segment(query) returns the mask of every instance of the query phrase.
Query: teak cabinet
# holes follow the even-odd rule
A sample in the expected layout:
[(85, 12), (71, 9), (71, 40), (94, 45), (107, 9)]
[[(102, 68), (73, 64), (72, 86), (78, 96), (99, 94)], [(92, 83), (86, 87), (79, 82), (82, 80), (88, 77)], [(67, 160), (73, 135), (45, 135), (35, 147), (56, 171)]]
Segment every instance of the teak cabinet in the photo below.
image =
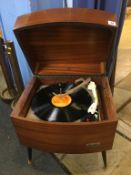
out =
[[(112, 148), (117, 123), (115, 111), (108, 79), (106, 76), (106, 71), (110, 64), (110, 56), (113, 45), (116, 29), (117, 29), (116, 18), (114, 14), (98, 10), (80, 9), (70, 9), (53, 9), (35, 12), (18, 17), (14, 30), (18, 41), (25, 55), (34, 75), (18, 101), (11, 115), (11, 118), (17, 133), (20, 143), (28, 147), (29, 155), (29, 159), (31, 159), (31, 148), (33, 148), (50, 152), (65, 153), (82, 153), (97, 152), (99, 151), (103, 153), (103, 158), (105, 158), (105, 151)], [(30, 108), (30, 104), (33, 96), (39, 87), (44, 84), (50, 84), (58, 82), (71, 82), (80, 77), (90, 77), (96, 82), (98, 90), (99, 102), (99, 107), (101, 119), (100, 121), (90, 122), (50, 122), (28, 118), (28, 112)]]

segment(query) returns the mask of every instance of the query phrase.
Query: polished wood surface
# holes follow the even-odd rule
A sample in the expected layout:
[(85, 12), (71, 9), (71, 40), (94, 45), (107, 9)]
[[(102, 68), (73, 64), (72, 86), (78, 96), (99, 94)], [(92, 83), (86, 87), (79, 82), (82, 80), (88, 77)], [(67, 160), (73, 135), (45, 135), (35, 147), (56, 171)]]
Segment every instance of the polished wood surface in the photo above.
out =
[(50, 9), (46, 10), (38, 11), (20, 16), (17, 19), (14, 29), (17, 30), (17, 29), (20, 30), (26, 27), (30, 27), (29, 28), (35, 25), (39, 25), (43, 24), (52, 23), (62, 22), (62, 21), (67, 23), (68, 22), (78, 22), (85, 23), (98, 24), (107, 26), (108, 25), (107, 20), (113, 21), (117, 21), (116, 15), (114, 13), (102, 11), (100, 10), (91, 9), (83, 8), (61, 8), (58, 9)]
[[(105, 76), (106, 66), (109, 62), (109, 58), (111, 51), (117, 26), (108, 25), (108, 21), (112, 21), (116, 22), (116, 18), (114, 14), (105, 12), (104, 11), (84, 9), (65, 9), (54, 9), (31, 13), (31, 14), (24, 15), (18, 18), (15, 25), (15, 33), (33, 72), (38, 76), (32, 79), (22, 94), (11, 115), (11, 118), (16, 130), (16, 132), (21, 143), (25, 145), (29, 148), (34, 148), (50, 152), (71, 153), (84, 153), (102, 151), (112, 148), (117, 122), (116, 115), (113, 103), (112, 96), (107, 78)], [(47, 85), (58, 82), (71, 82), (79, 77), (89, 77), (90, 74), (92, 80), (96, 82), (98, 88), (99, 104), (99, 109), (101, 117), (101, 121), (91, 122), (51, 122), (33, 119), (26, 117), (29, 110), (31, 101), (35, 93), (40, 85), (47, 84)]]
[(27, 112), (28, 111), (31, 100), (30, 95), (31, 97), (39, 86), (39, 82), (37, 81), (35, 77), (34, 76), (28, 84), (26, 88), (20, 97), (16, 105), (15, 106), (11, 115), (14, 116), (25, 116), (25, 115)]
[[(35, 79), (33, 78), (16, 105), (12, 114), (12, 120), (16, 129), (16, 132), (21, 143), (29, 147), (38, 149), (51, 152), (74, 153), (79, 153), (94, 152), (106, 150), (112, 148), (117, 121), (115, 117), (115, 111), (112, 104), (112, 98), (107, 79), (103, 76), (96, 78), (96, 82), (99, 81), (98, 85), (101, 90), (100, 95), (104, 100), (102, 104), (101, 110), (105, 116), (101, 121), (95, 122), (62, 122), (64, 123), (58, 122), (50, 122), (35, 120), (27, 119), (26, 115), (30, 106), (31, 100), (38, 87), (40, 80)], [(54, 83), (53, 78), (50, 83)], [(42, 79), (41, 83), (44, 81)]]
[[(114, 21), (116, 24), (116, 18), (114, 14), (105, 12), (104, 11), (84, 9), (52, 9), (33, 13), (22, 16), (17, 19), (14, 30), (17, 38), (22, 49), (26, 56), (31, 68), (34, 73), (39, 74), (61, 74), (61, 70), (66, 74), (70, 74), (71, 72), (75, 74), (88, 74), (92, 67), (91, 66), (93, 63), (96, 67), (93, 70), (99, 69), (93, 74), (97, 73), (101, 74), (100, 64), (106, 65), (109, 61), (109, 58), (112, 47), (117, 25), (116, 26), (108, 25), (108, 21)], [(82, 66), (81, 70), (79, 70), (79, 66)], [(105, 72), (105, 68), (103, 71)]]
[(89, 64), (90, 63), (85, 64), (77, 63), (73, 64), (72, 62), (72, 64), (67, 62), (66, 64), (61, 64), (49, 63), (47, 64), (39, 63), (36, 70), (34, 71), (40, 75), (70, 75), (100, 75), (105, 74), (105, 64), (103, 62), (99, 63)]

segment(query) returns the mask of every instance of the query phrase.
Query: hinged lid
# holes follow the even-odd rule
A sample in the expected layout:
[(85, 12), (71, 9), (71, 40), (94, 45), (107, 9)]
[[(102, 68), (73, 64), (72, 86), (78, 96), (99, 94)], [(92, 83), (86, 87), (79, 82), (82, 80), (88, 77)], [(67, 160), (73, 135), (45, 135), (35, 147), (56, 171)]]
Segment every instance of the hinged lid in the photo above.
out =
[(65, 9), (52, 9), (35, 12), (25, 15), (18, 17), (14, 29), (16, 36), (23, 51), (33, 72), (33, 73), (45, 75), (48, 74), (99, 74), (105, 73), (105, 69), (108, 62), (109, 64), (109, 58), (113, 44), (117, 24), (116, 23), (116, 16), (111, 13), (98, 10), (82, 9), (67, 8)]

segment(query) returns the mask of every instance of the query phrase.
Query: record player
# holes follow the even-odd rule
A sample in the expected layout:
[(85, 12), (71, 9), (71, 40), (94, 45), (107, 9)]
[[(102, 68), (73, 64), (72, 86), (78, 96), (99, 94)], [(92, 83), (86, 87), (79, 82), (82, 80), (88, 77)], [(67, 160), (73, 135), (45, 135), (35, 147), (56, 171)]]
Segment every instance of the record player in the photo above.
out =
[[(16, 20), (14, 31), (18, 41), (26, 57), (32, 71), (34, 75), (18, 101), (11, 115), (11, 118), (17, 133), (20, 143), (28, 147), (29, 159), (31, 162), (31, 148), (54, 153), (69, 153), (73, 154), (82, 153), (101, 152), (106, 165), (105, 155), (105, 151), (112, 148), (117, 122), (111, 91), (109, 85), (108, 78), (106, 77), (107, 69), (110, 65), (110, 56), (117, 27), (115, 14), (98, 10), (84, 9), (66, 9), (52, 9), (35, 12), (18, 17), (17, 22)], [(98, 108), (100, 119), (95, 121), (77, 121), (77, 112), (71, 112), (71, 118), (76, 117), (76, 120), (63, 121), (64, 115), (61, 111), (59, 115), (60, 120), (53, 120), (55, 121), (45, 120), (48, 118), (46, 112), (42, 115), (39, 111), (40, 116), (44, 116), (44, 120), (37, 118), (31, 118), (30, 109), (33, 104), (33, 100), (39, 93), (39, 97), (37, 100), (37, 105), (42, 94), (37, 92), (42, 85), (44, 95), (43, 101), (47, 98), (46, 93), (50, 92), (50, 87), (59, 86), (60, 83), (62, 87), (74, 84), (75, 81), (81, 78), (87, 81), (89, 77), (97, 86), (98, 102)], [(52, 92), (56, 94), (48, 100), (54, 105), (53, 111), (55, 107), (61, 110), (61, 107), (68, 110), (72, 102), (72, 96), (64, 93), (64, 97), (59, 99), (59, 92), (53, 92), (53, 89)], [(61, 104), (57, 102), (61, 100)], [(81, 118), (79, 114), (78, 119)]]

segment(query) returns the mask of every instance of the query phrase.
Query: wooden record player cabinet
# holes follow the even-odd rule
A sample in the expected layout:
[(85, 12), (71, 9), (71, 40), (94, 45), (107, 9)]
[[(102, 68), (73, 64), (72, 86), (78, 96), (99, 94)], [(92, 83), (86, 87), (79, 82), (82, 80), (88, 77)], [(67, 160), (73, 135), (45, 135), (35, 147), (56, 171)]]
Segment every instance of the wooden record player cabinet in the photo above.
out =
[[(15, 26), (14, 31), (18, 41), (25, 55), (34, 75), (18, 101), (11, 115), (12, 121), (16, 130), (17, 135), (21, 144), (25, 145), (28, 149), (29, 162), (31, 159), (31, 152), (32, 148), (46, 151), (54, 153), (79, 153), (102, 152), (105, 165), (106, 165), (106, 151), (112, 148), (117, 123), (116, 116), (111, 93), (106, 73), (107, 67), (110, 66), (110, 55), (112, 48), (117, 27), (115, 14), (104, 12), (104, 11), (84, 9), (70, 9), (53, 9), (35, 12), (18, 17)], [(30, 107), (31, 100), (36, 91), (41, 84), (48, 84), (57, 82), (72, 81), (79, 77), (89, 77), (90, 75), (96, 83), (98, 88), (99, 102), (99, 106), (101, 117), (101, 121), (91, 122), (50, 122), (30, 119), (26, 116)]]

